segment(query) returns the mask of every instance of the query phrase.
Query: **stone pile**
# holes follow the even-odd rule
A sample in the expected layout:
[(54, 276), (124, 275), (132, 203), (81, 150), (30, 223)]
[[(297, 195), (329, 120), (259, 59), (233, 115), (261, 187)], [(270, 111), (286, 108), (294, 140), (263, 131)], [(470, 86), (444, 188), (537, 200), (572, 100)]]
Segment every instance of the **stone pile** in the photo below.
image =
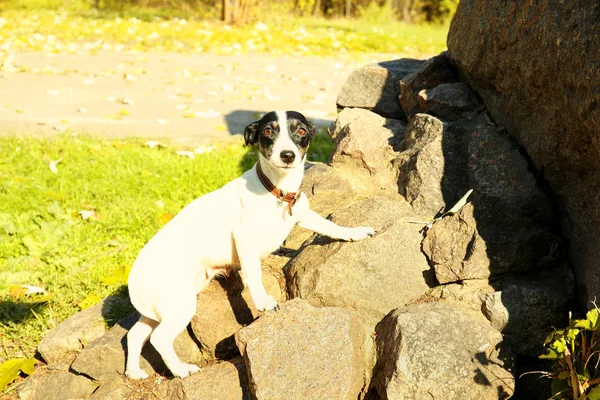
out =
[[(460, 78), (446, 52), (425, 61), (403, 59), (367, 66), (353, 73), (338, 97), (339, 116), (329, 131), (336, 144), (328, 164), (314, 164), (307, 170), (303, 188), (314, 210), (340, 224), (374, 226), (377, 235), (362, 242), (339, 242), (295, 228), (279, 253), (265, 261), (264, 282), (268, 291), (283, 303), (281, 311), (260, 316), (237, 277), (215, 282), (198, 297), (198, 311), (189, 328), (176, 339), (176, 350), (183, 361), (201, 364), (202, 372), (184, 379), (163, 378), (165, 367), (149, 343), (144, 350), (144, 370), (155, 375), (140, 383), (123, 378), (126, 349), (124, 337), (136, 314), (124, 319), (105, 333), (103, 328), (93, 329), (113, 300), (71, 317), (43, 340), (39, 352), (49, 365), (39, 370), (17, 389), (22, 399), (62, 398), (49, 395), (48, 389), (74, 383), (68, 397), (98, 399), (144, 398), (149, 395), (177, 399), (445, 399), (503, 399), (512, 396), (520, 363), (539, 354), (545, 334), (562, 323), (573, 300), (574, 277), (563, 255), (559, 225), (538, 173), (504, 128), (495, 124), (477, 94)], [(471, 189), (472, 193), (464, 206), (447, 213)]]

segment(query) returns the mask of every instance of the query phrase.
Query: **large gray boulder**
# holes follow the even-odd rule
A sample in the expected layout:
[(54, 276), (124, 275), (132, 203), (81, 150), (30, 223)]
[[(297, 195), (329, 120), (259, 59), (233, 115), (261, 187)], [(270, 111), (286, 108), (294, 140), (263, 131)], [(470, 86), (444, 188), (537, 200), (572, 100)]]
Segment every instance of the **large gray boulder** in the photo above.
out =
[(581, 299), (587, 307), (587, 301), (600, 296), (600, 214), (598, 206), (600, 202), (600, 78), (600, 3), (594, 0), (586, 0), (576, 3), (545, 0), (532, 3), (506, 3), (490, 1), (462, 0), (450, 28), (448, 43), (450, 57), (462, 75), (483, 100), (494, 120), (506, 129), (526, 150), (533, 164), (547, 182), (557, 201), (564, 236), (569, 238), (569, 255), (574, 264)]
[(544, 340), (551, 330), (568, 325), (568, 312), (574, 299), (574, 279), (572, 271), (566, 266), (561, 266), (555, 269), (550, 270), (536, 276), (528, 276), (521, 278), (509, 278), (497, 285), (498, 290), (492, 293), (487, 293), (482, 296), (483, 303), (481, 309), (483, 313), (489, 320), (494, 328), (502, 332), (507, 343), (517, 355), (536, 357), (542, 354)]
[(37, 400), (60, 399), (72, 399), (87, 398), (98, 386), (98, 384), (83, 376), (73, 374), (66, 371), (59, 371), (55, 372), (49, 371), (45, 371), (42, 373), (36, 373), (27, 379), (23, 384), (18, 386), (17, 391), (20, 400)]
[(505, 209), (488, 207), (474, 203), (467, 203), (457, 214), (445, 217), (434, 224), (423, 241), (423, 249), (435, 271), (436, 280), (440, 283), (446, 283), (472, 279), (480, 279), (491, 278), (508, 274), (522, 274), (529, 271), (551, 267), (558, 258), (559, 239), (548, 230), (531, 224), (531, 220), (520, 215), (507, 213)]
[(84, 345), (93, 341), (103, 335), (108, 330), (105, 317), (110, 313), (112, 308), (123, 307), (126, 302), (123, 298), (116, 296), (110, 296), (97, 304), (73, 315), (61, 323), (45, 335), (38, 346), (38, 351), (45, 361), (49, 364), (55, 363), (61, 361), (71, 362)]
[(448, 126), (435, 117), (425, 114), (416, 114), (410, 121), (407, 127), (404, 138), (400, 146), (401, 153), (397, 156), (394, 162), (399, 171), (398, 186), (399, 191), (413, 207), (416, 213), (425, 218), (432, 219), (441, 209), (450, 208), (466, 192), (468, 187), (466, 170), (467, 162), (467, 156), (464, 147), (464, 132), (452, 126)]
[(172, 380), (165, 384), (160, 390), (161, 398), (173, 400), (248, 400), (252, 399), (248, 384), (247, 372), (244, 360), (240, 356), (228, 361), (222, 362), (204, 367), (199, 372), (184, 379), (178, 378)]
[[(249, 289), (244, 286), (239, 275), (236, 271), (227, 279), (220, 278), (212, 281), (207, 288), (197, 295), (197, 311), (190, 324), (195, 338), (200, 344), (204, 359), (228, 359), (234, 356), (238, 351), (233, 336), (240, 328), (251, 323), (258, 317), (259, 313), (256, 309), (250, 295)], [(263, 275), (263, 283), (267, 292), (280, 302), (284, 299), (278, 282), (272, 275), (264, 270)]]
[(369, 336), (357, 317), (350, 312), (339, 308), (315, 308), (300, 299), (294, 299), (282, 305), (281, 310), (276, 313), (268, 313), (249, 326), (242, 329), (236, 334), (236, 341), (245, 360), (251, 391), (256, 400), (305, 399), (343, 399), (354, 400), (360, 397), (366, 384), (367, 360), (370, 356)]
[[(323, 217), (327, 217), (336, 210), (348, 207), (353, 201), (358, 194), (358, 190), (352, 182), (352, 178), (339, 169), (327, 164), (320, 163), (316, 163), (308, 168), (305, 173), (301, 189), (309, 200), (311, 209)], [(299, 249), (301, 245), (313, 235), (314, 232), (295, 226), (290, 234), (286, 239), (283, 247), (294, 250)]]
[(338, 109), (349, 108), (363, 108), (374, 112), (385, 117), (400, 119), (406, 119), (398, 101), (399, 87), (399, 81), (419, 68), (424, 61), (413, 59), (400, 59), (392, 61), (387, 61), (368, 65), (353, 71), (344, 84), (336, 101)]
[(439, 302), (433, 302), (402, 307), (391, 312), (377, 325), (376, 338), (378, 358), (372, 383), (374, 389), (383, 400), (392, 399), (419, 400), (423, 399), (456, 400), (490, 400), (507, 399), (512, 395), (514, 388), (514, 378), (506, 369), (499, 347), (502, 343), (502, 335), (484, 322), (470, 318), (457, 309)]
[(444, 53), (426, 60), (416, 71), (403, 78), (399, 83), (399, 102), (408, 120), (417, 113), (425, 112), (426, 111), (419, 102), (419, 95), (423, 90), (432, 89), (442, 84), (456, 82), (457, 80), (451, 68), (447, 53)]
[(402, 121), (395, 119), (386, 119), (370, 111), (361, 109), (344, 109), (334, 123), (330, 133), (335, 142), (335, 146), (330, 157), (330, 163), (337, 168), (347, 167), (353, 172), (349, 173), (354, 181), (362, 177), (365, 183), (358, 186), (364, 190), (368, 191), (389, 189), (396, 177), (392, 167), (392, 161), (395, 157), (395, 149), (402, 140), (406, 126)]
[(286, 270), (288, 281), (288, 292), (291, 298), (299, 297), (308, 301), (315, 306), (329, 306), (340, 307), (356, 311), (369, 323), (373, 326), (391, 310), (403, 305), (425, 293), (429, 288), (427, 281), (430, 269), (426, 259), (421, 250), (422, 235), (419, 231), (420, 225), (412, 223), (415, 217), (407, 203), (399, 201), (376, 197), (356, 203), (347, 209), (331, 215), (333, 221), (345, 226), (373, 226), (376, 231), (376, 236), (357, 242), (341, 242), (322, 237), (318, 237), (301, 251), (299, 255), (291, 261)]

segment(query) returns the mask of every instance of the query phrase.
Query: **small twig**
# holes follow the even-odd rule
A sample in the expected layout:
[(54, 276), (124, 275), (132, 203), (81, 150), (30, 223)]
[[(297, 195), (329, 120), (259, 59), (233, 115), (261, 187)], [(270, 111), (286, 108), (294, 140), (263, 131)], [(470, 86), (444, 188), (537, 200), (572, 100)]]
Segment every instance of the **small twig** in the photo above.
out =
[(583, 391), (580, 383), (578, 380), (577, 375), (575, 370), (571, 359), (571, 355), (568, 349), (565, 349), (565, 360), (569, 368), (570, 377), (573, 391), (573, 400), (578, 400), (579, 394)]

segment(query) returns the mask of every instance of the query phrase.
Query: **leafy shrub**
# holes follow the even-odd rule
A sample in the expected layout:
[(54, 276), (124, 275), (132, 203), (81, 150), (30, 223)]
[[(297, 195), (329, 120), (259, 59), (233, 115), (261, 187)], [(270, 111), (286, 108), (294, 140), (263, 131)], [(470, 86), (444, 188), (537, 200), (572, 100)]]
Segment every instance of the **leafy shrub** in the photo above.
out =
[(544, 345), (546, 349), (544, 354), (539, 358), (553, 360), (557, 371), (550, 373), (542, 373), (552, 379), (552, 399), (596, 400), (600, 400), (600, 380), (598, 367), (600, 362), (600, 345), (598, 335), (600, 331), (600, 311), (595, 304), (593, 309), (588, 312), (585, 319), (574, 320), (569, 317), (569, 327), (553, 331), (546, 339)]

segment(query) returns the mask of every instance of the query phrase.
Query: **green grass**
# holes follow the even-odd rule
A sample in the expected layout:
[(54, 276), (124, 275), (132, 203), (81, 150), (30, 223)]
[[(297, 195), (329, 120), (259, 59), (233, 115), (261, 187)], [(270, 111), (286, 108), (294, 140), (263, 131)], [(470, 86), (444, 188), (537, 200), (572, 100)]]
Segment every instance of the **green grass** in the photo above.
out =
[[(241, 174), (256, 161), (256, 150), (246, 148), (239, 139), (217, 146), (216, 150), (191, 159), (177, 155), (176, 148), (150, 149), (140, 140), (111, 140), (66, 135), (54, 138), (10, 137), (0, 139), (0, 340), (1, 346), (0, 360), (33, 355), (37, 344), (44, 334), (70, 315), (112, 293), (126, 295), (124, 288), (128, 271), (139, 250), (169, 219), (194, 198), (218, 188)], [(311, 159), (324, 161), (333, 145), (328, 137), (320, 135), (315, 139)], [(26, 295), (21, 285), (30, 285), (44, 288), (47, 293)], [(58, 174), (51, 172), (46, 162), (60, 158)], [(94, 215), (84, 220), (79, 211), (94, 211)]]
[(344, 54), (355, 54), (369, 52), (395, 54), (413, 57), (427, 57), (444, 50), (448, 27), (444, 25), (409, 25), (389, 20), (377, 23), (367, 20), (331, 20), (320, 18), (296, 18), (285, 16), (274, 16), (263, 21), (265, 25), (227, 26), (217, 21), (172, 18), (144, 20), (129, 16), (115, 17), (109, 14), (94, 15), (88, 12), (59, 12), (47, 10), (34, 11), (9, 9), (0, 14), (0, 39), (3, 51), (94, 52), (102, 50), (115, 50), (205, 52), (224, 54), (251, 52), (268, 52), (272, 54), (315, 55), (340, 57)]

